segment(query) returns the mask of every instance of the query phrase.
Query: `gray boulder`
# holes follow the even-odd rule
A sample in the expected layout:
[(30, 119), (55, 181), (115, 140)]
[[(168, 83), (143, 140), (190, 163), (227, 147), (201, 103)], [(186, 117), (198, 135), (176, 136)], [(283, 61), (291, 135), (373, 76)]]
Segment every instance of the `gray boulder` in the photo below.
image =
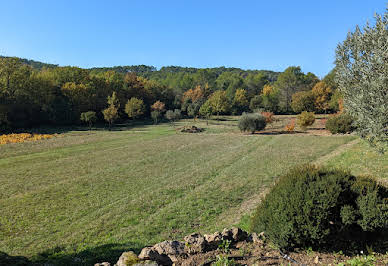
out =
[(177, 241), (164, 241), (162, 242), (157, 244), (153, 246), (153, 249), (157, 251), (159, 254), (170, 255), (179, 255), (184, 254), (184, 247), (185, 247), (184, 243)]
[(201, 253), (205, 251), (206, 249), (207, 242), (203, 236), (197, 233), (194, 233), (187, 236), (186, 235), (184, 239), (185, 243), (185, 252), (189, 254)]

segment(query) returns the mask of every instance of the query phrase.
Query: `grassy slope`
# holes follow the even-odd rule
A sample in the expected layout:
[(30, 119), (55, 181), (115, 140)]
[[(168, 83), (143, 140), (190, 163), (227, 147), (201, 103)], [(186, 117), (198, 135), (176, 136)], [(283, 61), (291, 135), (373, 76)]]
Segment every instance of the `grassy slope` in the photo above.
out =
[(349, 168), (353, 174), (358, 175), (370, 175), (375, 177), (379, 179), (386, 184), (388, 180), (388, 153), (380, 154), (371, 148), (367, 143), (361, 141), (354, 145), (348, 150), (337, 156), (330, 159), (327, 163), (330, 166), (338, 167), (343, 168)]
[(131, 249), (138, 250), (144, 246), (169, 238), (178, 238), (194, 231), (209, 232), (229, 225), (221, 217), (231, 208), (238, 206), (245, 200), (260, 192), (264, 187), (273, 182), (273, 178), (295, 164), (313, 161), (354, 138), (348, 136), (338, 137), (298, 136), (294, 135), (255, 136), (227, 133), (230, 126), (225, 122), (212, 125), (206, 134), (177, 134), (167, 125), (141, 127), (123, 131), (97, 131), (87, 132), (77, 131), (66, 133), (61, 137), (40, 142), (4, 145), (0, 147), (0, 250), (13, 255), (20, 255), (44, 260), (48, 256), (53, 263), (80, 264), (108, 260), (115, 260), (121, 251)]

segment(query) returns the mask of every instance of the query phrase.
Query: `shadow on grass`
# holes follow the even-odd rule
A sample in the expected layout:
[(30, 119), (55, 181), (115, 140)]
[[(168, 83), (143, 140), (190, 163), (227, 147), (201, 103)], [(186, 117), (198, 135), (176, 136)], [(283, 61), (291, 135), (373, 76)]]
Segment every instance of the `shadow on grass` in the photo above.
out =
[[(1, 133), (9, 134), (10, 133), (24, 133), (47, 134), (57, 134), (66, 133), (72, 131), (88, 131), (91, 129), (85, 125), (69, 125), (65, 126), (49, 125), (41, 125), (41, 126), (29, 128), (20, 128), (10, 129)], [(153, 120), (144, 120), (140, 121), (127, 121), (120, 123), (115, 124), (110, 130), (108, 125), (104, 123), (98, 123), (92, 126), (91, 130), (96, 131), (124, 131), (129, 130), (135, 128), (139, 128), (148, 126), (153, 125)]]
[(21, 256), (11, 256), (5, 253), (0, 251), (0, 266), (4, 266), (15, 265), (17, 266), (22, 265), (32, 265), (32, 262), (25, 257)]
[(31, 265), (35, 266), (46, 265), (57, 265), (61, 266), (70, 265), (75, 265), (79, 266), (84, 265), (93, 265), (99, 262), (110, 262), (112, 265), (116, 263), (121, 254), (126, 251), (132, 250), (137, 253), (141, 250), (138, 248), (131, 249), (130, 246), (136, 247), (139, 245), (128, 243), (130, 244), (107, 244), (91, 248), (88, 248), (79, 252), (68, 252), (62, 247), (56, 247), (37, 254), (30, 259), (22, 256), (11, 256), (0, 251), (0, 266), (11, 265)]
[(307, 133), (306, 132), (300, 131), (274, 131), (266, 132), (268, 131), (265, 131), (261, 132), (256, 132), (253, 134), (262, 135), (291, 135), (303, 133)]

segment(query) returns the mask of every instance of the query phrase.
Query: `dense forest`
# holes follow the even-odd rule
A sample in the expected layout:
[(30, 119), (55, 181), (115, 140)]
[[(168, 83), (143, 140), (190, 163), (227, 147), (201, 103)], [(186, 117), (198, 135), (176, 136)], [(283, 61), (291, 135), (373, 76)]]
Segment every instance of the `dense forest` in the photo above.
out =
[[(303, 110), (325, 113), (338, 110), (340, 99), (334, 80), (334, 71), (330, 72), (322, 81), (312, 73), (303, 73), (300, 67), (292, 66), (280, 73), (266, 70), (247, 70), (223, 67), (211, 68), (194, 68), (174, 66), (163, 67), (158, 70), (154, 67), (145, 65), (84, 69), (76, 67), (65, 67), (12, 57), (0, 57), (0, 129), (8, 129), (35, 126), (45, 124), (57, 125), (78, 124), (83, 120), (81, 114), (87, 112), (94, 112), (97, 120), (112, 122), (119, 120), (153, 117), (160, 117), (169, 110), (179, 110), (182, 115), (190, 117), (207, 116), (214, 114), (239, 114), (259, 110), (269, 111), (275, 113), (297, 113)], [(107, 119), (110, 113), (112, 120)]]

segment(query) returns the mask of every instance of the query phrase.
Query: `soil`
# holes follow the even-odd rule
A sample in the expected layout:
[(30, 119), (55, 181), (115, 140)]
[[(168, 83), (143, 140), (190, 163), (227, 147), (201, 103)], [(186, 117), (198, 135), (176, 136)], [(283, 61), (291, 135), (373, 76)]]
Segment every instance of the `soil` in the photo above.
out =
[[(206, 253), (192, 255), (188, 258), (179, 260), (175, 265), (190, 266), (195, 266), (200, 265), (205, 266), (209, 266), (217, 260), (217, 255), (226, 256), (229, 260), (233, 260), (238, 265), (337, 265), (342, 262), (346, 266), (346, 262), (352, 258), (342, 254), (330, 253), (323, 253), (311, 251), (292, 252), (287, 254), (285, 254), (276, 249), (264, 244), (254, 243), (245, 241), (243, 242), (238, 242), (235, 246), (231, 248), (228, 254), (223, 253), (218, 250), (211, 251)], [(375, 255), (376, 260), (373, 265), (388, 265), (388, 255)]]

